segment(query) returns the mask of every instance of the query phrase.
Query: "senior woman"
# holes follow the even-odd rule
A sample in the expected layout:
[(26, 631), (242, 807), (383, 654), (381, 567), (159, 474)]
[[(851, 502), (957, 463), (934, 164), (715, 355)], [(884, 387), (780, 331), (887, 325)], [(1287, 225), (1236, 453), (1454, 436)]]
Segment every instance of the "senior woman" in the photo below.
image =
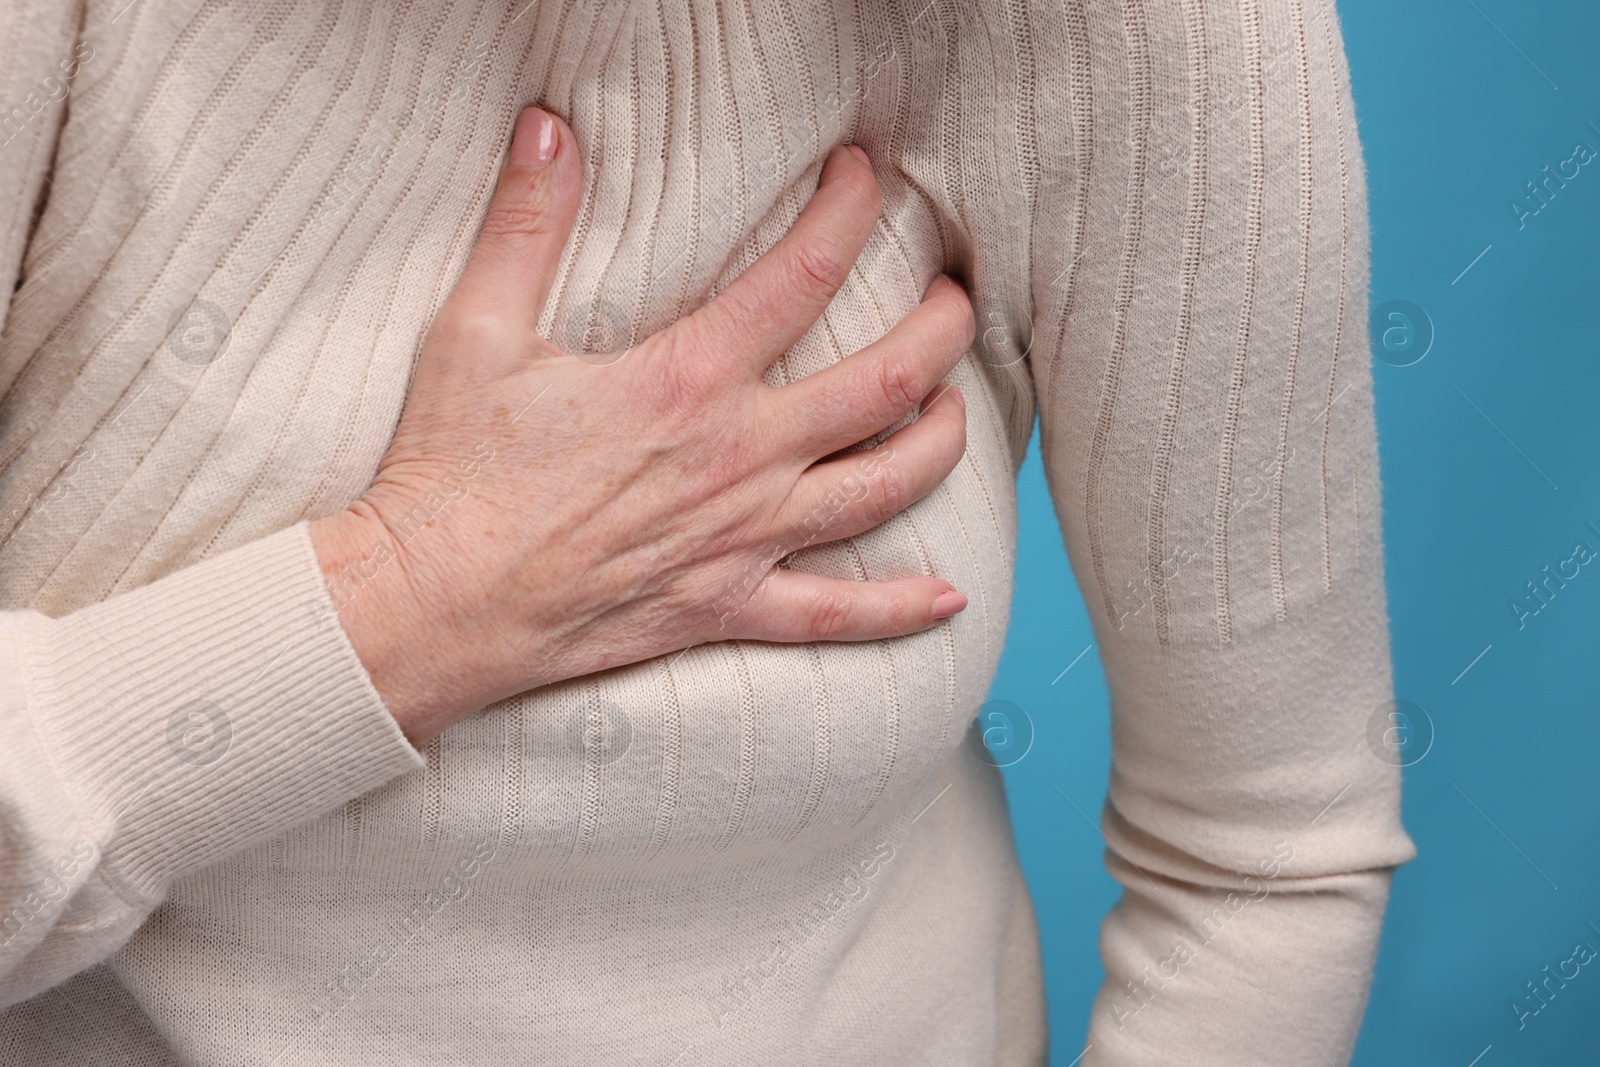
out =
[(6, 14), (4, 197), (0, 574), (0, 1062), (36, 1064), (1042, 1064), (1046, 1043), (1038, 938), (997, 771), (970, 729), (1003, 644), (1013, 578), (1015, 474), (1037, 410), (1051, 486), (1112, 690), (1114, 768), (1101, 824), (1124, 896), (1102, 927), (1103, 985), (1083, 1064), (1324, 1064), (1348, 1059), (1362, 1013), (1392, 868), (1414, 851), (1398, 820), (1398, 772), (1366, 744), (1368, 721), (1390, 696), (1365, 308), (1364, 179), (1334, 11), (1295, 0), (777, 3), (455, 0), (33, 0)]

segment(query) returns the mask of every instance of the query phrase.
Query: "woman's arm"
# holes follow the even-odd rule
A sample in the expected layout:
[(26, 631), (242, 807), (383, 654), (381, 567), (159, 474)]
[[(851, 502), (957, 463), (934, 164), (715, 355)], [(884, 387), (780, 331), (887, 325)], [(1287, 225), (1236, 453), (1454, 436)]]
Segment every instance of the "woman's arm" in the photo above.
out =
[(1065, 162), (1045, 176), (1039, 225), (1061, 240), (1040, 246), (1031, 362), (1041, 401), (1045, 463), (1072, 561), (1092, 617), (1112, 697), (1113, 769), (1102, 821), (1109, 868), (1126, 892), (1101, 929), (1107, 979), (1093, 1008), (1086, 1064), (1326, 1065), (1347, 1062), (1362, 1017), (1392, 869), (1415, 852), (1399, 821), (1399, 767), (1368, 739), (1392, 697), (1382, 576), (1377, 463), (1365, 326), (1367, 239), (1362, 165), (1333, 9), (1285, 0), (1216, 4), (1191, 0), (1159, 9), (1140, 4), (1066, 5), (1053, 27), (1069, 55), (1059, 92), (1042, 104), (1040, 148)]
[[(318, 623), (334, 610), (304, 523), (55, 620), (31, 611), (0, 611), (0, 1007), (18, 1003), (115, 952), (158, 904), (170, 880), (319, 815), (423, 763), (388, 711), (340, 627)], [(21, 272), (37, 213), (48, 194), (51, 163), (71, 84), (72, 59), (83, 55), (76, 5), (49, 1), (9, 6), (0, 38), (10, 42), (0, 66), (9, 120), (0, 136), (0, 324)], [(49, 507), (0, 473), (8, 537), (21, 530), (33, 508)]]
[(159, 904), (171, 880), (327, 812), (424, 763), (391, 717), (339, 626), (317, 622), (333, 611), (304, 522), (56, 620), (26, 611), (0, 612), (0, 1007), (17, 1003), (56, 984), (114, 952)]
[[(960, 288), (944, 279), (886, 337), (828, 371), (781, 390), (761, 385), (760, 371), (812, 324), (853, 265), (880, 207), (866, 159), (842, 148), (829, 159), (817, 194), (790, 233), (710, 304), (603, 368), (558, 351), (533, 332), (575, 210), (579, 171), (571, 131), (533, 110), (524, 114), (472, 259), (426, 339), (405, 414), (373, 488), (348, 511), (274, 534), (56, 620), (30, 611), (0, 612), (0, 1008), (45, 990), (114, 952), (159, 904), (170, 881), (322, 814), (423, 763), (414, 746), (502, 696), (706, 641), (739, 638), (789, 641), (877, 639), (926, 628), (962, 609), (964, 597), (932, 577), (855, 584), (775, 569), (818, 508), (831, 517), (815, 540), (839, 539), (872, 527), (936, 487), (963, 454), (964, 412), (958, 392), (935, 404), (926, 398), (972, 340), (972, 312)], [(825, 458), (898, 422), (922, 406), (923, 416), (849, 460)], [(436, 535), (406, 543), (419, 522)]]

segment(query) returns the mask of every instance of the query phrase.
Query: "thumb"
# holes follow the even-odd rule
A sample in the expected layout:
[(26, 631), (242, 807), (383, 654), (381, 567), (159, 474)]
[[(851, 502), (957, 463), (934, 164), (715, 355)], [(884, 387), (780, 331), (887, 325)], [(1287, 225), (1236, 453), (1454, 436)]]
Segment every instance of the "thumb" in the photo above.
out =
[(581, 173), (574, 137), (564, 122), (539, 108), (528, 108), (517, 117), (509, 151), (481, 228), (479, 239), (451, 298), (454, 309), (470, 318), (493, 317), (513, 330), (534, 334), (576, 213), (580, 197)]

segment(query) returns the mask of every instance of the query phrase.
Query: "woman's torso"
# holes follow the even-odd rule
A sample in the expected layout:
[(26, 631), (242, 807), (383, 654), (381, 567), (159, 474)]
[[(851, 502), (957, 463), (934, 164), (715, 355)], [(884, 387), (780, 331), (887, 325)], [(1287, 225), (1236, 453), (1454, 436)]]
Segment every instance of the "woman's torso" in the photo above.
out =
[[(146, 0), (99, 37), (74, 89), (51, 192), (0, 347), (3, 606), (60, 614), (353, 500), (370, 481), (400, 414), (418, 341), (469, 252), (515, 112), (538, 101), (569, 118), (586, 158), (586, 197), (543, 326), (567, 350), (618, 349), (687, 313), (782, 234), (806, 200), (827, 149), (853, 139), (872, 154), (885, 192), (884, 219), (829, 313), (769, 374), (773, 385), (813, 372), (870, 342), (913, 307), (934, 271), (961, 273), (973, 288), (981, 339), (954, 377), (968, 395), (968, 455), (935, 494), (866, 536), (802, 549), (791, 565), (851, 579), (937, 573), (972, 595), (969, 611), (930, 633), (861, 645), (716, 644), (509, 699), (430, 743), (426, 769), (179, 884), (110, 968), (167, 1039), (208, 1061), (235, 1040), (186, 1021), (208, 997), (254, 996), (260, 1033), (291, 1033), (291, 1055), (351, 1056), (343, 1037), (387, 1013), (498, 1020), (498, 1039), (628, 1060), (638, 1047), (604, 1032), (617, 1009), (666, 1034), (724, 1030), (730, 1018), (781, 1015), (792, 996), (825, 1015), (844, 980), (877, 983), (896, 938), (886, 906), (922, 923), (970, 922), (934, 969), (1019, 931), (1014, 867), (993, 773), (963, 740), (996, 666), (1010, 604), (1015, 472), (1033, 408), (1026, 370), (1029, 198), (1017, 59), (994, 48), (1014, 30), (988, 5), (958, 13), (912, 5), (521, 3), (176, 4)], [(752, 982), (718, 978), (764, 967), (785, 937), (799, 958), (753, 984), (772, 1003), (745, 1011)], [(919, 818), (951, 782), (965, 812)], [(549, 1011), (508, 1023), (530, 987)], [(821, 899), (831, 917), (818, 927), (798, 919)], [(591, 1008), (581, 1040), (584, 998), (630, 989)], [(935, 902), (966, 891), (1005, 899)]]

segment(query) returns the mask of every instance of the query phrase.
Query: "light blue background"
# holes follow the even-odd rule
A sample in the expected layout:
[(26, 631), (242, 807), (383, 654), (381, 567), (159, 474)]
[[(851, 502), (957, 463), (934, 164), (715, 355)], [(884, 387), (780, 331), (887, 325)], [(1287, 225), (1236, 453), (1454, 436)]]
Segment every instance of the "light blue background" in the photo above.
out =
[[(1600, 5), (1588, 0), (1521, 5), (1509, 0), (1340, 0), (1368, 177), (1373, 237), (1372, 307), (1397, 298), (1422, 306), (1436, 329), (1431, 351), (1410, 367), (1375, 361), (1396, 695), (1424, 708), (1437, 731), (1433, 749), (1405, 772), (1405, 823), (1421, 854), (1398, 873), (1356, 1065), (1469, 1067), (1600, 1063), (1600, 959), (1590, 964), (1520, 1030), (1509, 1003), (1584, 940), (1599, 950), (1600, 854), (1600, 559), (1581, 571), (1520, 629), (1509, 602), (1583, 540), (1600, 551), (1600, 468), (1600, 158), (1587, 165), (1520, 229), (1508, 203), (1583, 140), (1599, 151), (1600, 77)], [(1107, 693), (1095, 650), (1060, 675), (1093, 638), (1066, 561), (1035, 448), (1021, 474), (1020, 582), (1005, 656), (991, 695), (1024, 707), (1037, 730), (1033, 750), (1005, 772), (1022, 859), (1040, 913), (1055, 1065), (1070, 1064), (1084, 1045), (1089, 1007), (1102, 975), (1096, 947), (1097, 925), (1119, 891), (1101, 866), (1103, 842), (1087, 818), (1097, 820), (1109, 762)]]

